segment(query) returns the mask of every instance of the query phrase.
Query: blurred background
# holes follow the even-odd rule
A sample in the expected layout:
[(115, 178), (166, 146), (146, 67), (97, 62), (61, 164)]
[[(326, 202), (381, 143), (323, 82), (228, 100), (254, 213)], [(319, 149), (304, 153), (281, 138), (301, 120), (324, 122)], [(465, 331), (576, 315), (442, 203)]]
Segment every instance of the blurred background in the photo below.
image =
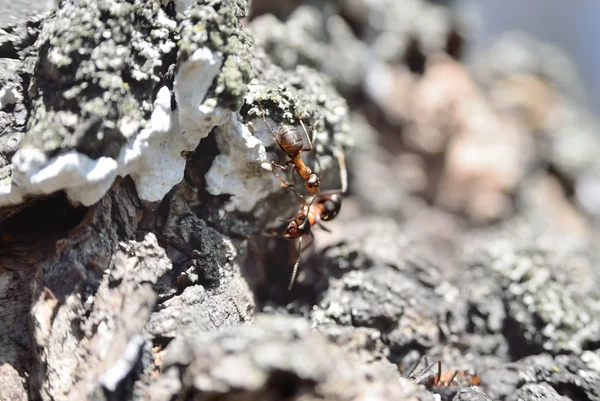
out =
[[(357, 300), (358, 310), (370, 302), (381, 304), (385, 321), (392, 293), (403, 299), (415, 299), (415, 318), (389, 319), (391, 327), (408, 327), (402, 335), (385, 334), (393, 362), (409, 367), (418, 360), (415, 344), (438, 356), (433, 343), (454, 342), (454, 356), (441, 358), (456, 364), (461, 353), (500, 358), (474, 364), (491, 366), (543, 352), (555, 354), (598, 349), (600, 306), (598, 288), (598, 218), (600, 214), (600, 149), (598, 52), (594, 48), (600, 8), (598, 1), (526, 0), (319, 0), (254, 0), (248, 26), (258, 44), (284, 69), (305, 72), (304, 65), (325, 73), (348, 102), (350, 113), (348, 127), (354, 145), (347, 151), (350, 185), (340, 216), (327, 224), (331, 235), (314, 229), (316, 250), (311, 257), (305, 252), (297, 283), (282, 303), (309, 299), (306, 315), (321, 307), (338, 323), (337, 300)], [(267, 292), (286, 287), (290, 270), (273, 261), (273, 276), (265, 280)], [(428, 334), (426, 314), (448, 316), (450, 329), (441, 337)], [(402, 282), (419, 281), (389, 292), (385, 268), (372, 268), (380, 261), (397, 268), (389, 277), (402, 276)], [(419, 288), (433, 288), (445, 301), (428, 303)], [(353, 325), (378, 327), (369, 314), (357, 325), (353, 307), (347, 307)], [(488, 390), (500, 377), (497, 372), (484, 379)], [(582, 311), (588, 315), (575, 325), (569, 319)], [(558, 339), (578, 339), (566, 344)]]
[(574, 3), (559, 0), (507, 1), (443, 0), (376, 0), (278, 1), (255, 0), (248, 27), (278, 65), (290, 70), (304, 64), (328, 74), (351, 108), (350, 125), (356, 147), (350, 158), (351, 195), (344, 211), (348, 220), (365, 215), (389, 216), (401, 222), (433, 206), (477, 226), (519, 217), (534, 225), (584, 234), (600, 212), (600, 131), (594, 112), (599, 108), (596, 87), (600, 84), (593, 32), (600, 4), (591, 0)]
[(576, 63), (590, 98), (590, 102), (595, 113), (600, 112), (600, 99), (598, 95), (600, 87), (600, 57), (596, 40), (600, 18), (600, 3), (594, 0), (583, 0), (575, 2), (567, 2), (560, 0), (531, 0), (527, 1), (513, 0), (499, 1), (463, 0), (458, 2), (457, 7), (458, 12), (466, 18), (472, 18), (477, 30), (473, 47), (474, 52), (482, 51), (491, 42), (507, 31), (515, 30), (525, 32), (543, 41), (558, 46), (569, 56), (573, 58)]

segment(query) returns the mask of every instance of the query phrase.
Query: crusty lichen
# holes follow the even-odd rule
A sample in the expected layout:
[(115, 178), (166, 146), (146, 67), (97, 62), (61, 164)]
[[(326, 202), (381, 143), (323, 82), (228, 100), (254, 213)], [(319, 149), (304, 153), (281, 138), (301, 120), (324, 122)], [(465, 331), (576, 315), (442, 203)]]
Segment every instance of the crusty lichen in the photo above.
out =
[(177, 23), (169, 8), (157, 0), (132, 3), (118, 0), (105, 0), (97, 2), (83, 0), (76, 2), (64, 2), (43, 22), (36, 46), (39, 53), (29, 92), (32, 110), (27, 124), (28, 130), (12, 160), (12, 177), (0, 189), (0, 205), (14, 204), (22, 201), (26, 196), (51, 193), (66, 188), (72, 201), (89, 205), (100, 199), (107, 191), (118, 174), (126, 175), (131, 173), (144, 164), (126, 154), (128, 146), (133, 146), (139, 134), (159, 131), (173, 124), (161, 122), (161, 127), (149, 127), (158, 120), (150, 121), (157, 92), (172, 81), (172, 68), (176, 55)]
[[(337, 92), (327, 77), (306, 66), (299, 66), (292, 70), (283, 70), (279, 67), (271, 63), (269, 57), (263, 54), (261, 49), (256, 49), (253, 66), (259, 76), (250, 83), (246, 104), (254, 106), (247, 113), (253, 117), (260, 113), (257, 103), (261, 102), (266, 109), (271, 105), (270, 115), (280, 122), (298, 124), (297, 113), (307, 122), (314, 123), (315, 120), (322, 119), (321, 123), (318, 129), (330, 131), (332, 137), (349, 131), (347, 116), (348, 107), (346, 102)], [(336, 145), (344, 146), (350, 143), (340, 143)]]
[(134, 4), (115, 0), (92, 1), (82, 0), (78, 2), (65, 2), (44, 25), (39, 39), (40, 53), (33, 88), (33, 112), (29, 124), (30, 129), (23, 139), (22, 147), (35, 147), (50, 156), (75, 150), (93, 158), (104, 156), (115, 158), (128, 138), (132, 136), (148, 119), (152, 110), (151, 95), (156, 92), (159, 82), (164, 79), (169, 64), (166, 59), (172, 58), (175, 50), (176, 23), (168, 17), (158, 1), (138, 2)]
[[(185, 163), (179, 152), (194, 150), (213, 127), (223, 124), (241, 106), (250, 76), (250, 38), (242, 31), (240, 19), (246, 14), (246, 1), (196, 2), (174, 5), (161, 0), (132, 3), (120, 0), (83, 1), (64, 2), (44, 25), (39, 41), (40, 54), (31, 91), (33, 109), (27, 133), (13, 160), (12, 179), (0, 191), (0, 204), (17, 203), (28, 195), (67, 189), (70, 200), (90, 205), (104, 195), (117, 175), (131, 175), (143, 200), (158, 201), (183, 178)], [(171, 109), (176, 103), (179, 107), (176, 115)]]
[[(254, 136), (251, 120), (258, 117), (257, 100), (263, 101), (275, 124), (285, 120), (298, 124), (298, 113), (308, 126), (317, 121), (318, 145), (310, 157), (318, 157), (320, 168), (327, 169), (333, 165), (333, 153), (346, 146), (347, 106), (328, 81), (310, 68), (300, 67), (293, 71), (284, 71), (274, 66), (261, 49), (252, 50), (252, 40), (244, 31), (240, 20), (247, 14), (247, 0), (200, 0), (172, 5), (162, 0), (134, 3), (116, 0), (82, 1), (75, 3), (63, 3), (44, 26), (39, 40), (40, 56), (31, 92), (34, 110), (29, 123), (30, 129), (13, 159), (12, 182), (0, 188), (0, 204), (16, 204), (28, 195), (65, 190), (72, 201), (90, 205), (98, 201), (110, 187), (117, 176), (131, 176), (141, 199), (152, 202), (160, 201), (170, 189), (182, 180), (185, 163), (181, 151), (192, 152), (215, 127), (221, 153), (206, 179), (208, 191), (213, 195), (228, 194), (234, 196), (234, 208), (248, 212), (262, 199), (278, 189), (270, 173), (266, 174), (255, 161), (266, 158), (265, 145), (273, 144), (270, 137)], [(241, 109), (245, 101), (250, 107)]]
[[(302, 130), (298, 116), (302, 119), (306, 128), (310, 129), (313, 125), (316, 132), (316, 145), (314, 150), (302, 157), (318, 172), (327, 188), (329, 184), (339, 187), (338, 170), (334, 167), (335, 153), (341, 152), (349, 145), (348, 136), (347, 106), (345, 101), (335, 90), (330, 82), (321, 74), (307, 67), (300, 67), (291, 71), (286, 71), (274, 65), (261, 48), (255, 48), (252, 65), (257, 77), (250, 82), (244, 105), (241, 110), (242, 121), (232, 121), (230, 130), (236, 130), (241, 133), (238, 139), (231, 138), (225, 141), (220, 137), (216, 137), (221, 152), (206, 175), (207, 187), (208, 192), (214, 195), (227, 194), (232, 195), (228, 210), (235, 209), (246, 212), (252, 210), (260, 200), (279, 190), (279, 183), (270, 171), (266, 171), (260, 168), (258, 161), (267, 159), (282, 163), (286, 161), (286, 155), (275, 145), (272, 137), (262, 119), (261, 105), (266, 114), (270, 128), (276, 132), (280, 123), (292, 124)], [(265, 158), (265, 147), (274, 151)], [(255, 137), (241, 138), (250, 133)], [(223, 136), (222, 131), (217, 131), (217, 135)], [(260, 139), (258, 148), (255, 139)]]
[(247, 89), (247, 84), (251, 78), (251, 68), (250, 64), (252, 40), (242, 29), (240, 21), (247, 13), (247, 2), (238, 0), (221, 0), (217, 1), (197, 0), (186, 13), (187, 18), (182, 21), (181, 28), (181, 39), (179, 43), (179, 62), (184, 62), (200, 48), (207, 47), (216, 52), (223, 58), (223, 64), (220, 73), (215, 80), (206, 97), (207, 102), (213, 99), (221, 106), (233, 110), (238, 110), (241, 105)]
[[(600, 334), (599, 314), (600, 294), (594, 281), (589, 279), (593, 274), (594, 267), (593, 258), (585, 242), (574, 238), (563, 238), (554, 234), (532, 238), (529, 227), (517, 234), (515, 225), (508, 225), (512, 230), (498, 238), (498, 232), (491, 232), (492, 236), (480, 235), (483, 246), (475, 246), (465, 252), (468, 269), (477, 266), (488, 269), (483, 283), (475, 282), (478, 294), (489, 292), (494, 286), (502, 301), (504, 326), (514, 327), (513, 338), (514, 343), (521, 342), (540, 352), (545, 351), (552, 354), (578, 352), (587, 349)], [(513, 350), (518, 354), (523, 350)]]
[(309, 130), (312, 125), (316, 132), (316, 138), (315, 149), (309, 157), (318, 157), (321, 168), (326, 169), (330, 167), (333, 161), (332, 154), (343, 151), (352, 145), (349, 133), (348, 108), (346, 101), (339, 95), (328, 78), (308, 67), (298, 66), (294, 70), (286, 71), (273, 64), (262, 63), (260, 56), (255, 61), (255, 67), (259, 73), (259, 77), (250, 83), (246, 102), (248, 106), (247, 117), (255, 119), (262, 115), (260, 110), (259, 103), (267, 110), (268, 115), (275, 124), (271, 127), (276, 130), (278, 124), (284, 124), (299, 125), (298, 116), (303, 120), (304, 125)]

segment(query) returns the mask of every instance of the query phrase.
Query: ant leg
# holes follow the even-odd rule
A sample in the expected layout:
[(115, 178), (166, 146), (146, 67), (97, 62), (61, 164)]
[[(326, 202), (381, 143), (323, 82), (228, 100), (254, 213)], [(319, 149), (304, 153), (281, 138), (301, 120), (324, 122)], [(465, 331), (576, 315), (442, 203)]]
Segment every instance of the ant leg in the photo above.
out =
[[(315, 132), (316, 127), (319, 122), (319, 120), (316, 120), (311, 127), (311, 132)], [(313, 141), (317, 140), (316, 139), (316, 135), (313, 135)]]
[(295, 188), (295, 184), (293, 185), (284, 180), (280, 175), (274, 172), (271, 172), (282, 182), (281, 186), (290, 190), (302, 201), (304, 202), (304, 196), (299, 193)]
[(438, 360), (434, 363), (437, 364), (437, 368), (438, 370), (436, 378), (436, 384), (439, 384), (441, 379), (441, 360)]
[(411, 369), (409, 372), (407, 377), (410, 378), (413, 373), (414, 373), (417, 368), (421, 363), (423, 360), (423, 358), (427, 358), (424, 356), (420, 358), (419, 359)]
[(265, 237), (274, 238), (283, 238), (283, 235), (279, 232), (277, 232), (273, 229), (269, 230), (263, 230), (261, 234)]
[[(299, 199), (303, 201), (304, 197), (295, 190), (296, 184), (296, 178), (292, 173), (294, 180), (294, 184), (291, 184), (288, 182), (282, 177), (277, 173), (275, 171), (271, 171), (281, 182), (283, 187), (290, 189), (292, 191), (297, 195)], [(265, 163), (267, 163), (279, 168), (283, 169), (281, 170), (287, 171), (287, 165), (285, 166), (280, 165), (272, 161), (266, 160), (257, 160), (256, 162), (260, 164)]]
[(314, 147), (317, 142), (317, 134), (316, 127), (319, 122), (319, 120), (316, 120), (311, 127), (311, 131), (313, 134), (311, 140), (310, 151)]
[(294, 265), (292, 275), (288, 286), (288, 290), (291, 290), (296, 279), (301, 254), (302, 246), (302, 237), (300, 237), (298, 243), (299, 241), (298, 250), (298, 254), (297, 259)]
[(294, 187), (297, 185), (296, 172), (296, 168), (294, 168), (296, 167), (292, 168), (292, 176), (294, 184), (293, 183)]
[(344, 154), (340, 151), (338, 155), (338, 163), (340, 171), (341, 193), (344, 194), (346, 193), (348, 184), (347, 171)]
[(257, 102), (262, 113), (262, 118), (263, 120), (265, 125), (268, 129), (272, 135), (275, 142), (276, 143), (281, 146), (279, 140), (277, 136), (270, 126), (268, 124), (266, 120), (266, 113), (262, 106), (261, 102), (259, 101), (257, 101)]
[[(459, 396), (460, 399), (461, 389), (461, 384), (460, 380), (457, 379), (456, 381), (458, 389), (457, 395)], [(455, 374), (456, 376), (456, 373), (459, 371), (456, 371)], [(470, 383), (469, 386), (471, 385)]]
[(322, 224), (321, 223), (317, 223), (317, 224), (320, 228), (326, 232), (331, 233), (333, 232), (328, 228)]
[(321, 167), (320, 158), (319, 160), (318, 155), (316, 155), (315, 158), (315, 162), (318, 168), (318, 173), (321, 174), (322, 170), (322, 165)]
[(441, 362), (442, 361), (438, 360), (430, 365), (429, 364), (428, 359), (426, 355), (423, 356), (423, 361), (425, 362), (426, 368), (416, 377), (414, 379), (415, 382), (421, 384), (425, 384), (420, 381), (424, 380), (422, 379), (427, 377), (427, 373), (430, 371), (437, 365), (438, 371), (434, 378), (433, 383), (434, 386), (438, 384), (440, 380), (441, 374)]
[(338, 155), (338, 161), (340, 176), (341, 189), (322, 191), (320, 193), (321, 195), (340, 194), (345, 194), (347, 190), (348, 185), (347, 170), (345, 162), (345, 158), (344, 154), (340, 152)]
[(293, 184), (291, 184), (286, 181), (276, 173), (272, 172), (279, 178), (282, 183), (282, 187), (283, 186), (289, 189), (303, 202), (305, 201), (304, 196), (302, 195), (295, 189), (297, 185), (297, 182), (295, 174), (295, 169), (292, 169), (292, 172)]
[(459, 387), (460, 387), (460, 383), (457, 377), (457, 375), (459, 371), (457, 370), (456, 369), (450, 379), (445, 385), (446, 388), (450, 386), (455, 380), (456, 378), (456, 382)]
[(304, 151), (312, 151), (316, 142), (316, 132), (315, 128), (319, 121), (315, 121), (311, 127), (311, 132), (315, 133), (312, 135), (312, 139), (311, 137), (305, 126), (299, 113), (297, 112), (296, 111), (296, 115), (305, 133), (306, 137), (308, 140), (308, 147), (301, 149)]
[(311, 240), (309, 243), (305, 243), (304, 246), (302, 245), (303, 237), (299, 237), (298, 252), (298, 257), (294, 266), (292, 276), (287, 290), (291, 290), (296, 279), (300, 260), (301, 254), (302, 251), (313, 244), (314, 242), (314, 235), (311, 231), (309, 234)]
[(261, 165), (265, 163), (270, 164), (275, 167), (279, 168), (285, 171), (287, 171), (287, 165), (281, 165), (273, 161), (269, 160), (255, 160), (258, 164), (262, 164)]
[(308, 203), (309, 210), (310, 208), (313, 204), (318, 195), (316, 194), (314, 195), (313, 195), (309, 204)]

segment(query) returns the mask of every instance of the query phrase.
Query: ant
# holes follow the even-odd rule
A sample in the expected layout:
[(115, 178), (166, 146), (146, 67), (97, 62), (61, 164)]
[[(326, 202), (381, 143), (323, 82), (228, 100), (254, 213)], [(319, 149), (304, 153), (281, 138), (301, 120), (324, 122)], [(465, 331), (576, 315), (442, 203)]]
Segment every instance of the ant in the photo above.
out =
[[(408, 377), (413, 379), (415, 383), (424, 385), (427, 389), (438, 388), (445, 389), (452, 386), (460, 386), (461, 382), (465, 382), (470, 386), (479, 386), (481, 382), (479, 375), (466, 372), (462, 370), (454, 370), (442, 371), (441, 363), (440, 359), (430, 365), (426, 356), (421, 359), (425, 362), (426, 368), (414, 375), (413, 374), (422, 361), (420, 359), (414, 367), (413, 367), (408, 375)], [(437, 365), (437, 373), (432, 369)]]
[(294, 265), (292, 275), (287, 290), (291, 290), (296, 278), (301, 255), (303, 238), (310, 235), (314, 241), (314, 235), (311, 230), (313, 226), (317, 225), (327, 232), (331, 232), (328, 228), (322, 225), (321, 221), (325, 222), (333, 220), (337, 215), (341, 209), (342, 201), (342, 195), (347, 191), (347, 172), (344, 155), (340, 152), (338, 155), (338, 162), (340, 173), (340, 178), (341, 188), (335, 190), (323, 191), (314, 196), (310, 203), (307, 203), (303, 196), (298, 193), (293, 187), (287, 187), (291, 190), (302, 200), (302, 205), (296, 216), (289, 220), (287, 226), (282, 234), (275, 235), (291, 240), (298, 239), (298, 255)]
[[(301, 157), (301, 153), (307, 151), (311, 151), (313, 147), (314, 138), (310, 138), (299, 114), (296, 114), (308, 141), (308, 145), (305, 146), (302, 134), (294, 127), (289, 125), (282, 125), (276, 134), (266, 121), (266, 113), (260, 102), (257, 102), (262, 113), (262, 118), (266, 126), (272, 135), (274, 140), (289, 158), (285, 165), (281, 165), (269, 160), (258, 160), (260, 164), (267, 163), (286, 171), (290, 164), (294, 165), (292, 172), (292, 176), (294, 180), (294, 185), (287, 182), (280, 176), (277, 173), (273, 172), (282, 182), (284, 186), (290, 188), (295, 187), (296, 183), (296, 177), (293, 173), (297, 173), (305, 181), (305, 185), (308, 195), (315, 195), (320, 185), (320, 180), (318, 176), (312, 172), (311, 168), (306, 165)], [(310, 128), (312, 132), (318, 121)]]

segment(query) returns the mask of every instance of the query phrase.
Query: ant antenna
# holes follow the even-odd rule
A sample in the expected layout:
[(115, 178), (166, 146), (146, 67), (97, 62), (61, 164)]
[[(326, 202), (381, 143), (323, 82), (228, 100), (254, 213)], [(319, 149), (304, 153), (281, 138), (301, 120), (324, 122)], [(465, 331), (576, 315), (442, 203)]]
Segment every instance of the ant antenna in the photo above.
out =
[[(300, 114), (297, 110), (296, 112), (296, 116), (300, 123), (305, 133), (306, 137), (309, 142), (309, 147), (305, 150), (310, 151), (311, 151), (316, 138), (316, 134), (311, 138), (303, 122)], [(310, 129), (314, 131), (313, 127), (315, 127), (318, 121), (316, 121)]]
[(316, 225), (322, 229), (324, 231), (328, 233), (332, 233), (332, 231), (328, 228), (319, 222), (317, 222)]
[(428, 357), (425, 354), (422, 359), (425, 362), (426, 368), (421, 371), (414, 379), (415, 382), (419, 384), (425, 384), (424, 380), (429, 380), (428, 373), (432, 371), (432, 370), (437, 364), (437, 372), (433, 379), (433, 385), (437, 385), (440, 381), (441, 377), (441, 362), (442, 361), (438, 360), (433, 363), (429, 365)]
[[(336, 194), (344, 194), (347, 192), (348, 184), (348, 177), (345, 159), (343, 152), (335, 152), (337, 155), (338, 163), (339, 167), (340, 179), (341, 188), (340, 189), (321, 191), (319, 195)], [(424, 359), (422, 358), (418, 361), (420, 362)], [(425, 364), (428, 363), (424, 360)]]
[(341, 191), (342, 194), (346, 193), (348, 184), (347, 170), (346, 166), (344, 153), (340, 151), (338, 154), (338, 162), (340, 171)]
[(298, 243), (298, 257), (294, 265), (292, 275), (288, 286), (288, 290), (291, 290), (295, 282), (297, 274), (299, 264), (300, 260), (300, 254), (302, 246), (302, 237), (300, 237)]
[(299, 193), (295, 188), (295, 187), (291, 185), (283, 179), (280, 175), (273, 171), (271, 172), (280, 180), (282, 184), (281, 185), (282, 187), (290, 189), (301, 201), (304, 201), (304, 196)]
[[(311, 151), (315, 146), (317, 140), (317, 136), (316, 127), (319, 122), (317, 118), (310, 128), (310, 132), (313, 133), (312, 137), (310, 136), (308, 131), (303, 123), (300, 113), (296, 110), (296, 115), (305, 133), (306, 137), (309, 142), (309, 147), (305, 150)], [(319, 169), (319, 175), (322, 171), (320, 161), (317, 154), (315, 161)]]
[(262, 118), (266, 127), (267, 127), (271, 134), (272, 134), (273, 138), (278, 145), (279, 141), (275, 133), (272, 129), (268, 124), (266, 120), (266, 113), (260, 101), (257, 101), (257, 102), (262, 113)]
[(417, 360), (417, 361), (410, 370), (407, 376), (406, 377), (410, 378), (413, 373), (414, 373), (417, 368), (421, 363), (423, 359), (422, 357)]

